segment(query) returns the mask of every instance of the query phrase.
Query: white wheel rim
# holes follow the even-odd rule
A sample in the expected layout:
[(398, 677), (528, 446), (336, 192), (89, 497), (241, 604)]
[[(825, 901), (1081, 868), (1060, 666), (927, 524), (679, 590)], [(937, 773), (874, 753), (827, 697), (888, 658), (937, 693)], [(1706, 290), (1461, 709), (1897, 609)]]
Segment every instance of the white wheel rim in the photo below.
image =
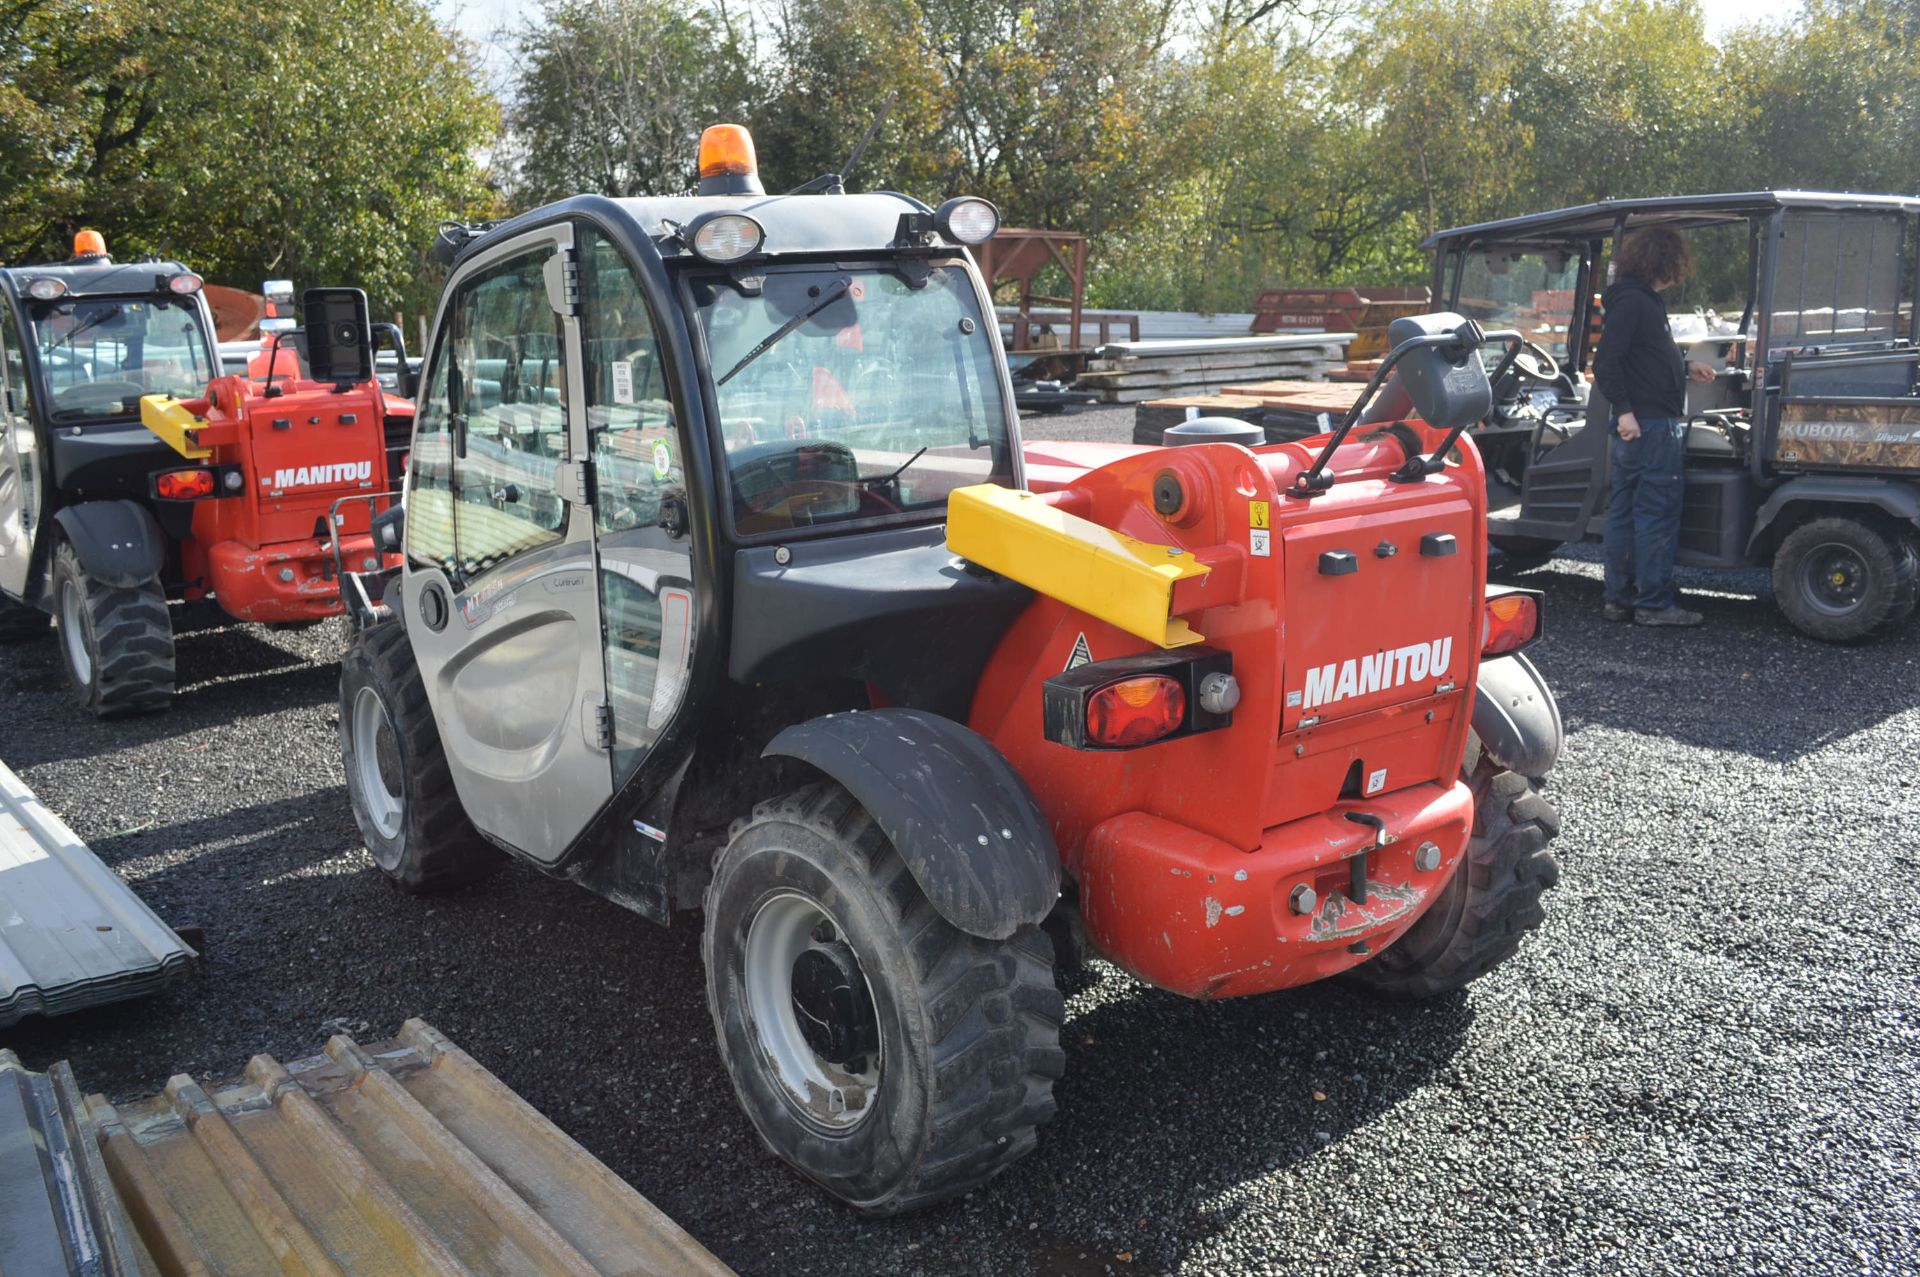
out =
[(91, 684), (92, 664), (88, 651), (83, 618), (84, 608), (81, 593), (76, 583), (69, 579), (61, 581), (60, 596), (60, 629), (70, 663), (77, 680), (82, 685)]
[(370, 819), (384, 838), (398, 837), (404, 814), (404, 796), (390, 787), (380, 764), (381, 737), (384, 732), (390, 740), (393, 734), (390, 721), (381, 698), (373, 688), (363, 687), (356, 694), (352, 710), (350, 730), (352, 735), (355, 772), (354, 776)]
[(747, 1022), (755, 1050), (796, 1112), (806, 1121), (840, 1134), (864, 1122), (873, 1109), (881, 1075), (884, 1041), (861, 1073), (852, 1073), (819, 1057), (804, 1037), (792, 1001), (792, 973), (795, 962), (810, 945), (815, 928), (825, 922), (844, 940), (845, 930), (814, 899), (787, 892), (764, 902), (749, 924), (745, 945), (744, 966)]

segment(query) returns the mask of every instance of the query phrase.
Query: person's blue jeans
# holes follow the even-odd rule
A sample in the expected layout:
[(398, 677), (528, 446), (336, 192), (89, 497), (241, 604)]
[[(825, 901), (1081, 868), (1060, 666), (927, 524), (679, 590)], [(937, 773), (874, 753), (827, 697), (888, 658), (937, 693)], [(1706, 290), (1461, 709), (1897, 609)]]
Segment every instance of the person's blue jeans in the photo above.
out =
[(1685, 421), (1672, 418), (1641, 418), (1639, 438), (1628, 442), (1617, 435), (1617, 419), (1610, 422), (1610, 493), (1604, 532), (1605, 600), (1651, 610), (1676, 606), (1677, 594), (1672, 582), (1683, 503)]

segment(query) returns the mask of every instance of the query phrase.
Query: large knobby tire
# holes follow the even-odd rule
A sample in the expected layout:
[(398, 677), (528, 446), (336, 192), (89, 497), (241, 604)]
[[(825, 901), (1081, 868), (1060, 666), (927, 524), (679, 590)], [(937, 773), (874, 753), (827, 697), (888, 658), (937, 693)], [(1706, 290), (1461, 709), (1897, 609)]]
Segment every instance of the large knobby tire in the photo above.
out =
[(62, 541), (54, 554), (52, 591), (63, 662), (81, 706), (104, 720), (154, 712), (168, 707), (175, 687), (175, 648), (166, 598), (157, 581), (133, 587), (112, 587), (89, 577), (72, 546)]
[(38, 638), (47, 632), (51, 619), (48, 614), (37, 609), (4, 597), (0, 595), (0, 643), (23, 642)]
[[(861, 806), (838, 784), (819, 783), (758, 807), (751, 818), (737, 823), (708, 889), (703, 944), (710, 1005), (720, 1049), (740, 1103), (770, 1149), (829, 1192), (868, 1214), (893, 1214), (965, 1192), (991, 1178), (1034, 1147), (1037, 1127), (1054, 1113), (1053, 1084), (1065, 1067), (1059, 1036), (1065, 1005), (1052, 977), (1053, 944), (1039, 926), (1022, 926), (1005, 941), (986, 940), (958, 930), (933, 909), (903, 861)], [(823, 983), (840, 991), (830, 1005), (819, 997)]]
[(1920, 597), (1920, 560), (1906, 536), (1887, 533), (1868, 521), (1842, 516), (1831, 516), (1811, 520), (1794, 529), (1780, 545), (1773, 559), (1772, 578), (1777, 604), (1790, 623), (1801, 632), (1822, 641), (1841, 643), (1862, 641), (1886, 632), (1912, 614)]
[(505, 854), (482, 838), (463, 809), (454, 786), (424, 686), (401, 624), (388, 623), (361, 630), (354, 636), (342, 660), (339, 734), (352, 811), (374, 862), (400, 889), (421, 894), (449, 890), (486, 878), (505, 864)]
[(1400, 939), (1369, 961), (1351, 971), (1352, 977), (1388, 992), (1413, 997), (1432, 996), (1463, 987), (1513, 955), (1525, 934), (1543, 922), (1542, 893), (1557, 883), (1560, 867), (1546, 845), (1559, 831), (1559, 814), (1525, 777), (1483, 760), (1470, 779), (1475, 801), (1473, 829), (1466, 855), (1439, 897)]

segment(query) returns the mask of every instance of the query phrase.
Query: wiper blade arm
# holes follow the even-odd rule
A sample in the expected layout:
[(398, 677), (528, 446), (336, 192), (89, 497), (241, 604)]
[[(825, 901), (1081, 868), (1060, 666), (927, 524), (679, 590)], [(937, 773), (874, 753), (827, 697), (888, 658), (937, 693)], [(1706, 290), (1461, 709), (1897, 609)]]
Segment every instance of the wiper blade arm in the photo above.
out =
[(849, 291), (851, 284), (851, 277), (842, 277), (822, 294), (807, 310), (796, 315), (767, 336), (715, 382), (716, 387), (726, 383), (783, 339)]
[(930, 445), (923, 447), (915, 453), (905, 462), (897, 468), (889, 473), (867, 477), (859, 480), (862, 485), (873, 485), (890, 483), (895, 480), (929, 451)]

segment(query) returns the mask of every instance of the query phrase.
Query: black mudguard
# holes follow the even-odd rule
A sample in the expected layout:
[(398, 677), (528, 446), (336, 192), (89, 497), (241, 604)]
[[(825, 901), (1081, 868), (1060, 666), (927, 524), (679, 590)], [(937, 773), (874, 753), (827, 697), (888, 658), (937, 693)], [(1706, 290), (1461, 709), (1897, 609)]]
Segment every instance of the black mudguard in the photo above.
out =
[(1523, 653), (1515, 653), (1485, 660), (1480, 664), (1471, 726), (1486, 753), (1506, 769), (1536, 780), (1550, 769), (1563, 746), (1564, 730), (1556, 699), (1535, 666)]
[(1838, 475), (1815, 475), (1792, 479), (1773, 490), (1756, 514), (1747, 552), (1755, 562), (1763, 562), (1774, 544), (1773, 525), (1788, 508), (1797, 504), (1840, 507), (1832, 512), (1839, 513), (1846, 507), (1875, 511), (1920, 530), (1920, 488), (1910, 482), (1881, 477)]
[(784, 729), (763, 752), (803, 760), (843, 785), (868, 812), (905, 861), (929, 901), (954, 927), (986, 939), (1007, 939), (1022, 925), (1040, 923), (1058, 902), (1061, 871), (1052, 833), (1023, 779), (986, 739), (957, 722), (918, 710), (891, 708), (827, 715)]
[(104, 500), (65, 506), (53, 516), (90, 578), (116, 588), (133, 588), (157, 579), (165, 566), (167, 540), (152, 512), (130, 500)]

